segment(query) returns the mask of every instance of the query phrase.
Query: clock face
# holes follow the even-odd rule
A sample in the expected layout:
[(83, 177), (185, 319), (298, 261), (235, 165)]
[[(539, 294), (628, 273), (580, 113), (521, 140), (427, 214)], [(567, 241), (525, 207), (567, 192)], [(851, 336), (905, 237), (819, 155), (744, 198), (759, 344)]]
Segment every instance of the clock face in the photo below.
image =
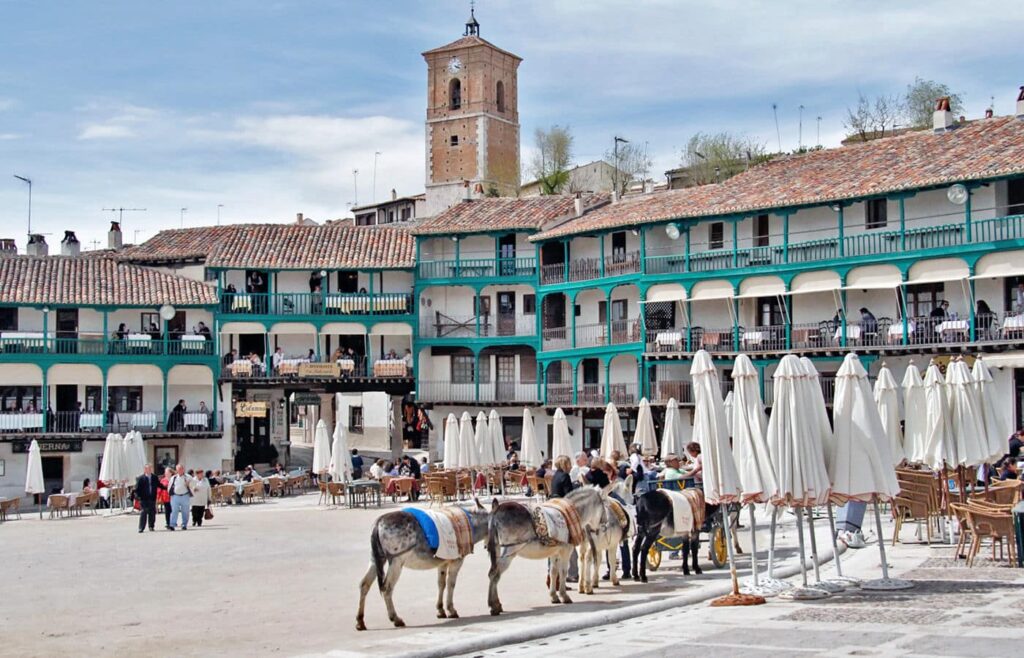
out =
[(457, 73), (462, 70), (463, 66), (461, 60), (457, 57), (452, 57), (449, 61), (448, 65), (448, 69), (450, 73)]

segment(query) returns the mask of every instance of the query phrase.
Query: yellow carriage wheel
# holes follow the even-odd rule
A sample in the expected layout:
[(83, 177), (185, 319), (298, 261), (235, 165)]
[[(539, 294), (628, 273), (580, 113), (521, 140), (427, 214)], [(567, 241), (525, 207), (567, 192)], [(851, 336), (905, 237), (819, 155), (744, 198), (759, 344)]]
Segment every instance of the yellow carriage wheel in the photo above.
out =
[(662, 559), (662, 553), (656, 544), (649, 549), (647, 558), (648, 562), (648, 568), (653, 571), (659, 569)]
[(728, 563), (728, 549), (725, 530), (720, 524), (715, 524), (711, 530), (711, 560), (717, 569)]

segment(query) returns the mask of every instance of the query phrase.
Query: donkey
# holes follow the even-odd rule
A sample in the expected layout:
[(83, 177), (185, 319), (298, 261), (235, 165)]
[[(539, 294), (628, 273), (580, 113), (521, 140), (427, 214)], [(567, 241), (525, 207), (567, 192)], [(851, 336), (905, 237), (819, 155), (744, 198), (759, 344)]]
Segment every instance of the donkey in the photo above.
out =
[(622, 504), (613, 499), (605, 499), (601, 525), (595, 530), (591, 530), (587, 541), (583, 542), (580, 547), (580, 570), (579, 593), (591, 594), (599, 585), (600, 554), (605, 553), (609, 562), (611, 583), (614, 587), (619, 585), (618, 571), (619, 545), (629, 539), (631, 522)]
[[(572, 603), (566, 588), (568, 566), (573, 547), (571, 543), (556, 542), (552, 540), (545, 541), (539, 533), (531, 509), (518, 502), (500, 502), (495, 500), (492, 505), (488, 534), (487, 547), (490, 559), (488, 603), (491, 615), (499, 615), (503, 610), (498, 594), (498, 581), (516, 556), (532, 559), (549, 559), (548, 585), (551, 603)], [(597, 487), (585, 487), (572, 492), (563, 499), (572, 505), (577, 513), (585, 536), (589, 530), (599, 528), (604, 511), (604, 495)]]
[[(419, 523), (410, 512), (396, 511), (381, 515), (375, 522), (371, 532), (371, 559), (369, 567), (360, 584), (360, 595), (355, 628), (360, 631), (365, 630), (364, 611), (366, 596), (375, 578), (386, 605), (390, 621), (398, 628), (406, 625), (397, 613), (392, 598), (395, 587), (404, 567), (419, 570), (436, 569), (438, 573), (438, 593), (436, 607), (438, 618), (459, 618), (453, 602), (453, 594), (458, 574), (464, 558), (447, 560), (436, 557)], [(468, 515), (474, 545), (485, 538), (490, 514), (481, 504), (478, 499), (474, 499), (476, 505), (462, 508)], [(388, 568), (385, 576), (385, 563)]]
[[(637, 533), (632, 555), (633, 559), (632, 576), (634, 581), (648, 582), (646, 573), (648, 552), (659, 537), (677, 537), (683, 540), (682, 553), (683, 557), (682, 568), (684, 575), (690, 575), (690, 569), (687, 559), (691, 558), (693, 571), (697, 574), (703, 573), (698, 564), (699, 538), (700, 527), (680, 528), (673, 528), (673, 504), (669, 496), (661, 490), (655, 489), (640, 495), (636, 500), (636, 515)], [(691, 501), (691, 510), (694, 520), (703, 516), (706, 510), (692, 509), (697, 504), (704, 505), (702, 494), (698, 503)]]

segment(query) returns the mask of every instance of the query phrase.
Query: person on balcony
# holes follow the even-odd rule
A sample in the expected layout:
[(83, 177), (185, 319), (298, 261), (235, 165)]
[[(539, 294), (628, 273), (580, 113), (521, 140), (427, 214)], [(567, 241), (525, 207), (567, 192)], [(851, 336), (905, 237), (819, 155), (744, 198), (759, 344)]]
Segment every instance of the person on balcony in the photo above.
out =
[(117, 329), (112, 336), (113, 339), (118, 342), (111, 346), (111, 352), (118, 354), (123, 354), (125, 350), (123, 341), (126, 339), (129, 333), (126, 323), (120, 323)]
[(317, 358), (316, 353), (314, 349), (309, 349), (309, 350), (306, 356), (306, 361), (312, 363), (317, 362)]
[(943, 299), (930, 313), (930, 317), (934, 320), (936, 324), (947, 321), (949, 318), (949, 302)]
[(284, 355), (283, 348), (277, 347), (274, 352), (271, 359), (271, 363), (274, 374), (279, 374), (281, 364), (284, 359)]
[(183, 431), (185, 426), (184, 419), (187, 408), (183, 399), (180, 399), (177, 404), (172, 410), (169, 416), (167, 425), (168, 431)]
[(413, 357), (410, 349), (406, 349), (404, 355), (402, 359), (406, 366), (407, 374), (411, 376), (413, 369)]
[(980, 340), (989, 337), (991, 331), (995, 328), (996, 322), (996, 317), (987, 303), (983, 300), (979, 299), (976, 304), (975, 321), (975, 328), (976, 338)]
[(323, 279), (319, 271), (313, 271), (310, 275), (309, 282), (309, 286), (311, 294), (312, 293), (317, 291), (321, 288)]
[(1019, 281), (1014, 292), (1014, 306), (1013, 310), (1019, 313), (1024, 313), (1024, 281)]
[(862, 341), (867, 344), (873, 344), (877, 342), (878, 334), (878, 323), (876, 317), (865, 307), (858, 309), (861, 316), (861, 329)]
[(323, 311), (323, 302), (322, 289), (320, 285), (317, 285), (311, 289), (311, 312), (314, 314), (321, 314)]
[(210, 341), (212, 337), (210, 328), (203, 322), (199, 321), (197, 326), (196, 333), (198, 335), (203, 336), (206, 341)]

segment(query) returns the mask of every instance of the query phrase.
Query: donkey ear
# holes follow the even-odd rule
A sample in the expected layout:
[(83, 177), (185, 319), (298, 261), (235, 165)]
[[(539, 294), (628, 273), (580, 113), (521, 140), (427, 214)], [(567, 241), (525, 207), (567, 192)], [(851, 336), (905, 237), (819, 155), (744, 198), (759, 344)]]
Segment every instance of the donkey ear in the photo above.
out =
[(491, 509), (492, 514), (497, 512), (500, 503), (498, 497), (494, 497), (492, 500), (492, 504)]
[(477, 508), (482, 511), (486, 509), (484, 507), (477, 496), (474, 496), (473, 500)]

